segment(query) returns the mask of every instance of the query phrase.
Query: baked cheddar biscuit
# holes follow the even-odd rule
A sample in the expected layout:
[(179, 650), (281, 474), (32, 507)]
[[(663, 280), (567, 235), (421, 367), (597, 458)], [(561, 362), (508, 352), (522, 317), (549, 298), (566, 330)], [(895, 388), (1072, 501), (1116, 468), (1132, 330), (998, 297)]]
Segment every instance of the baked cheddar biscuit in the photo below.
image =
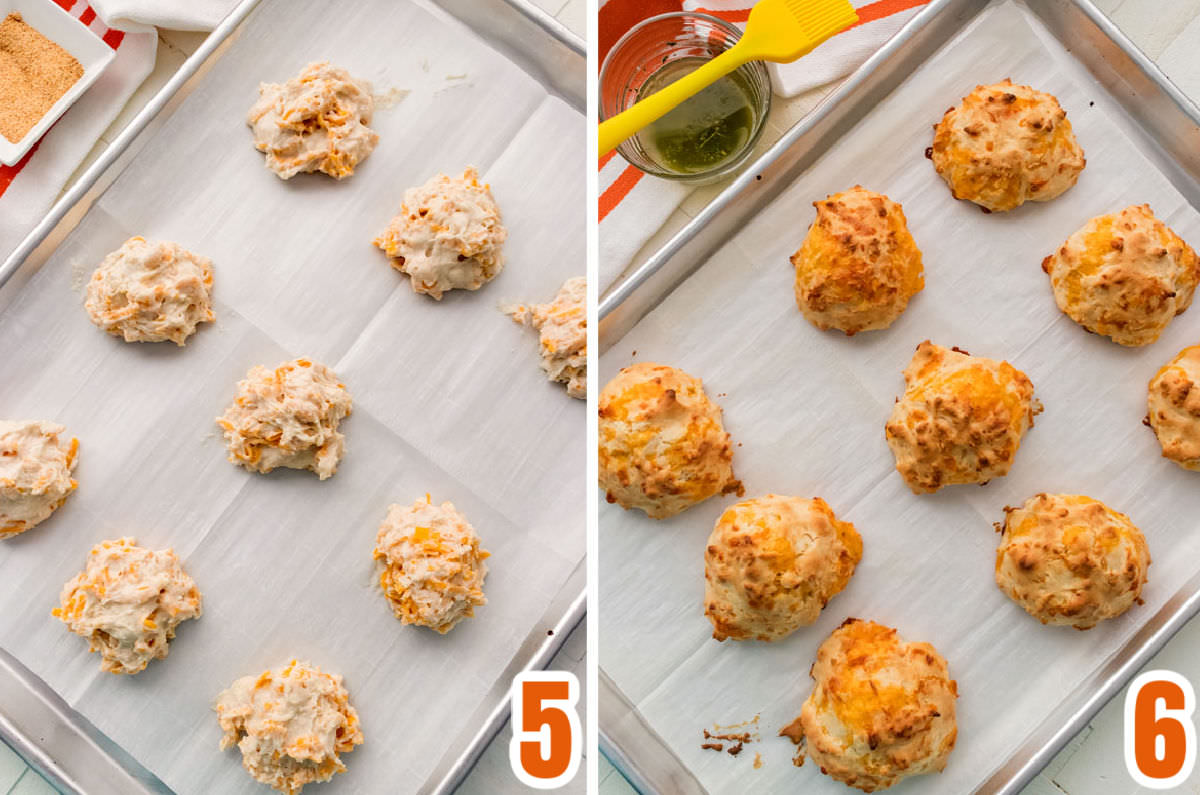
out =
[(259, 99), (248, 112), (247, 122), (253, 130), (255, 147), (266, 154), (266, 166), (284, 180), (303, 172), (322, 172), (339, 180), (353, 174), (355, 167), (373, 151), (379, 137), (369, 126), (374, 109), (370, 84), (327, 62), (315, 62), (308, 65), (295, 77), (281, 84), (263, 83), (259, 85)]
[(823, 772), (838, 781), (869, 793), (887, 788), (910, 776), (943, 771), (956, 741), (956, 681), (950, 678), (946, 662), (931, 644), (902, 641), (893, 628), (851, 618), (831, 634), (821, 645), (810, 674), (816, 682), (796, 721), (780, 733), (806, 743), (809, 756)]
[(239, 383), (237, 396), (217, 423), (223, 430), (229, 452), (229, 460), (254, 472), (267, 473), (278, 467), (312, 470), (322, 481), (335, 473), (344, 451), (344, 435), (337, 430), (341, 420), (352, 413), (352, 398), (333, 371), (323, 365), (301, 358), (280, 365), (272, 370), (262, 366), (254, 366)]
[(176, 243), (149, 241), (141, 237), (133, 237), (107, 256), (91, 277), (86, 292), (85, 307), (93, 323), (105, 331), (128, 342), (159, 342), (169, 340), (182, 347), (201, 322), (211, 322), (215, 319), (211, 299), (213, 276), (211, 261), (184, 249)]
[(64, 426), (42, 421), (0, 421), (0, 539), (23, 533), (48, 518), (78, 486), (72, 474), (77, 462), (78, 439), (67, 437)]
[(1007, 474), (1026, 430), (1033, 425), (1034, 416), (1042, 410), (1033, 395), (1033, 386), (1028, 377), (1007, 362), (972, 356), (956, 349), (947, 349), (927, 341), (920, 344), (904, 374), (907, 389), (894, 407), (886, 428), (886, 439), (896, 459), (896, 468), (914, 493), (931, 493), (948, 484), (982, 483)]
[(1085, 631), (1103, 620), (1121, 615), (1140, 599), (1151, 560), (1144, 536), (1128, 517), (1091, 498), (1079, 495), (1043, 494), (1034, 495), (1020, 508), (1006, 508), (1005, 523), (996, 527), (1003, 535), (996, 555), (995, 580), (1002, 591), (1043, 624), (1068, 625)]
[(408, 506), (393, 504), (379, 529), (374, 554), (380, 573), (380, 583), (396, 617), (404, 623), (428, 627), (445, 635), (461, 621), (474, 615), (474, 608), (487, 603), (482, 589), (487, 572), (485, 560), (490, 554), (481, 548), (479, 537), (464, 516), (449, 501), (435, 507), (427, 498)]
[(1074, 185), (1085, 164), (1084, 156), (1063, 110), (1055, 97), (1026, 86), (1014, 85), (1007, 79), (999, 83), (987, 86), (979, 85), (957, 107), (949, 109), (936, 126), (930, 156), (938, 173), (949, 186), (955, 198), (969, 200), (991, 212), (1012, 210), (1027, 201), (1047, 201), (1057, 197)]
[(722, 425), (721, 409), (708, 399), (700, 380), (678, 369), (644, 361), (624, 369), (605, 386), (599, 397), (599, 481), (609, 500), (627, 509), (638, 508), (654, 519), (668, 518), (716, 494), (745, 493), (732, 471), (732, 444)]
[(564, 283), (553, 300), (545, 304), (517, 305), (504, 310), (519, 324), (530, 326), (539, 332), (539, 347), (541, 358), (541, 368), (547, 373), (549, 380), (565, 384), (568, 395), (585, 401), (587, 390), (587, 334), (586, 281), (585, 277), (573, 277)]
[(225, 732), (220, 745), (222, 751), (236, 745), (242, 753), (243, 766), (254, 779), (286, 795), (298, 795), (306, 784), (327, 781), (347, 768), (340, 757), (364, 741), (359, 719), (340, 676), (325, 673), (310, 663), (293, 660), (286, 665), (255, 675), (240, 678), (218, 696), (215, 707), (221, 729)]
[(1200, 274), (1200, 262), (1192, 248), (1152, 214), (1149, 205), (1129, 206), (1119, 213), (1094, 217), (1042, 262), (1043, 270), (1049, 275), (1057, 306), (1084, 329), (1109, 337), (1123, 346), (1141, 346), (1155, 342), (1172, 319), (1190, 307)]
[(722, 514), (709, 537), (705, 558), (705, 611), (713, 625), (715, 639), (775, 641), (787, 636), (799, 627), (813, 624), (828, 601), (845, 587), (862, 555), (862, 540), (851, 523), (839, 521), (824, 500), (771, 495), (736, 503)]
[(1159, 371), (1150, 382), (1148, 402), (1148, 424), (1155, 432), (1163, 451), (1163, 455), (1186, 469), (1200, 472), (1200, 344), (1185, 349)]
[(439, 174), (423, 185), (406, 191), (400, 210), (374, 244), (386, 252), (394, 268), (409, 276), (413, 290), (440, 300), (445, 292), (455, 289), (476, 290), (501, 272), (504, 262), (501, 248), (508, 235), (488, 185), (479, 182), (478, 172), (469, 166), (458, 179)]
[(887, 328), (905, 309), (911, 297), (924, 287), (922, 256), (911, 235), (901, 206), (883, 195), (857, 187), (813, 203), (818, 213), (801, 247), (791, 258), (795, 271), (795, 296), (800, 312), (819, 329), (837, 329), (849, 335), (866, 330)]
[(61, 606), (51, 612), (65, 623), (70, 631), (89, 640), (90, 650), (102, 653), (101, 670), (117, 674), (137, 674), (153, 659), (165, 659), (179, 624), (186, 620), (199, 618), (202, 612), (201, 595), (194, 581), (184, 570), (173, 550), (154, 551), (138, 546), (132, 538), (122, 538), (97, 544), (89, 553), (85, 570), (64, 585), (60, 598)]

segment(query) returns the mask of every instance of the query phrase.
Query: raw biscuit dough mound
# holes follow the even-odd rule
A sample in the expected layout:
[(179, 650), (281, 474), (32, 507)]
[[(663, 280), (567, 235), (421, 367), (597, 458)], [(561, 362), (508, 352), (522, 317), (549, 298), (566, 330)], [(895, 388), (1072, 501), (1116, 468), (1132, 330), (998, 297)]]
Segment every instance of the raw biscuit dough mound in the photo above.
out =
[(102, 655), (101, 670), (117, 674), (135, 674), (141, 672), (153, 658), (166, 659), (177, 626), (185, 620), (199, 618), (202, 612), (201, 595), (194, 580), (185, 572), (173, 549), (154, 551), (137, 545), (131, 537), (94, 545), (88, 556), (85, 569), (64, 585), (60, 598), (61, 606), (52, 613), (64, 622), (70, 631), (89, 640), (89, 651), (99, 651)]
[(63, 426), (43, 421), (0, 421), (0, 539), (23, 533), (48, 518), (78, 486), (71, 476), (77, 462), (78, 439), (65, 437), (66, 430)]
[(217, 423), (223, 430), (229, 451), (229, 460), (254, 472), (267, 473), (278, 467), (312, 470), (322, 481), (335, 473), (344, 451), (344, 435), (338, 431), (339, 422), (352, 413), (352, 400), (350, 394), (333, 371), (323, 365), (302, 358), (284, 363), (272, 370), (262, 366), (254, 366), (239, 383), (237, 396)]
[(1155, 342), (1172, 319), (1190, 307), (1200, 274), (1200, 261), (1192, 248), (1152, 214), (1149, 205), (1130, 206), (1118, 213), (1095, 217), (1067, 239), (1056, 253), (1043, 259), (1042, 269), (1049, 275), (1058, 308), (1085, 329), (1110, 338), (1123, 346), (1142, 346)]
[(1103, 620), (1121, 615), (1135, 603), (1140, 603), (1151, 559), (1144, 536), (1128, 517), (1085, 495), (1043, 494), (1034, 495), (1020, 508), (1006, 508), (1005, 524), (996, 528), (1004, 534), (996, 554), (995, 581), (1002, 591), (1043, 624), (1068, 625), (1085, 631)]
[(627, 509), (638, 508), (654, 519), (668, 518), (716, 494), (745, 493), (741, 483), (733, 476), (731, 436), (724, 431), (720, 408), (708, 399), (700, 380), (678, 369), (644, 361), (624, 369), (605, 386), (599, 397), (599, 481), (609, 500)]
[(287, 665), (266, 671), (259, 675), (242, 677), (218, 696), (215, 708), (221, 728), (225, 733), (221, 741), (221, 751), (237, 745), (242, 754), (243, 766), (254, 779), (286, 795), (298, 795), (306, 784), (327, 781), (347, 768), (340, 757), (364, 741), (357, 712), (351, 704), (341, 676), (326, 674), (310, 663), (292, 660)]
[(518, 305), (505, 310), (516, 322), (540, 331), (541, 368), (547, 373), (549, 380), (565, 384), (568, 396), (586, 400), (587, 382), (587, 345), (586, 280), (583, 276), (566, 280), (552, 302), (546, 304)]
[(1155, 432), (1163, 451), (1163, 455), (1187, 470), (1200, 471), (1200, 344), (1185, 349), (1159, 371), (1150, 382), (1148, 402), (1148, 424)]
[(138, 235), (125, 241), (120, 248), (108, 255), (93, 274), (87, 287), (85, 306), (93, 323), (105, 331), (128, 342), (159, 342), (169, 340), (182, 347), (201, 322), (212, 322), (215, 318), (211, 302), (213, 276), (211, 260), (193, 253), (172, 242), (148, 241)]
[(1086, 162), (1064, 112), (1055, 96), (1016, 84), (1007, 79), (996, 84), (976, 87), (958, 106), (949, 110), (934, 128), (935, 132), (930, 155), (937, 172), (949, 186), (955, 198), (969, 200), (989, 211), (1008, 211), (1028, 201), (1047, 201), (1057, 197), (1074, 185)]
[(1033, 395), (1033, 386), (1027, 376), (1006, 362), (968, 355), (964, 352), (935, 345), (927, 340), (919, 345), (905, 373), (906, 391), (896, 403), (886, 427), (886, 439), (896, 459), (896, 468), (914, 493), (931, 493), (946, 485), (984, 482), (1007, 474), (1024, 434), (1042, 408)]
[(820, 330), (835, 328), (849, 335), (866, 330), (887, 328), (903, 312), (912, 296), (924, 288), (922, 256), (911, 235), (901, 206), (884, 195), (856, 187), (814, 203), (817, 215), (801, 247), (791, 258), (795, 271), (795, 296), (800, 312)]
[(259, 85), (259, 98), (247, 114), (247, 122), (253, 130), (255, 147), (266, 154), (266, 166), (286, 181), (297, 173), (320, 171), (339, 180), (352, 174), (359, 163), (371, 153), (379, 137), (369, 126), (374, 110), (370, 84), (327, 62), (316, 62), (308, 65), (295, 77), (281, 84), (263, 83)]
[(742, 501), (726, 510), (719, 518), (709, 538), (705, 558), (705, 611), (714, 627), (713, 637), (720, 641), (724, 639), (772, 641), (784, 638), (796, 629), (814, 623), (827, 602), (845, 587), (862, 557), (862, 540), (852, 524), (838, 520), (828, 505), (819, 498), (809, 499), (773, 495)]
[(410, 276), (412, 290), (440, 300), (445, 292), (455, 289), (476, 290), (501, 272), (504, 262), (501, 247), (508, 234), (487, 184), (481, 184), (474, 167), (467, 167), (459, 179), (438, 174), (423, 185), (406, 191), (400, 210), (374, 244), (386, 252), (394, 268)]
[(428, 498), (408, 506), (393, 504), (378, 531), (374, 557), (380, 570), (380, 583), (396, 617), (404, 623), (425, 626), (445, 634), (465, 618), (473, 617), (475, 607), (487, 604), (482, 589), (487, 572), (486, 559), (490, 553), (480, 548), (480, 540), (474, 529), (452, 503), (444, 502), (439, 506), (432, 505)]
[(949, 677), (947, 663), (931, 644), (901, 641), (894, 629), (873, 622), (848, 619), (822, 643), (810, 673), (816, 684), (795, 722), (780, 733), (799, 742), (803, 737), (809, 755), (825, 774), (840, 782), (869, 793), (884, 789), (912, 776), (943, 771), (956, 740), (956, 682)]

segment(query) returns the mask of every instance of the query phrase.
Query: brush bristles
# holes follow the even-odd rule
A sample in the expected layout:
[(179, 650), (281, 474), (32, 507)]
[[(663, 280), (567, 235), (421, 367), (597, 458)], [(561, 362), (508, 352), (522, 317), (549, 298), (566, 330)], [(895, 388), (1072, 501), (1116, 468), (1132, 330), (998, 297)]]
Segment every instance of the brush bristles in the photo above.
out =
[(858, 19), (854, 7), (846, 0), (785, 0), (785, 4), (797, 23), (802, 26), (806, 33), (815, 38), (825, 39), (854, 24)]

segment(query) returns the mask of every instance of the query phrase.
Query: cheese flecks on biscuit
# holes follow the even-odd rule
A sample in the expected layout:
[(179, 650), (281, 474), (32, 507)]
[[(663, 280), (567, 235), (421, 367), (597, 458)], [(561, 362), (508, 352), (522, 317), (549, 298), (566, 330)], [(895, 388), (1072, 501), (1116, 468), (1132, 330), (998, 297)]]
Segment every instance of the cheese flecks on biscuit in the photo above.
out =
[(678, 369), (644, 361), (624, 369), (605, 386), (599, 397), (599, 481), (609, 500), (627, 509), (640, 509), (654, 519), (668, 518), (716, 494), (745, 493), (732, 471), (732, 445), (722, 423), (721, 409), (708, 398), (700, 380)]
[(223, 430), (229, 453), (229, 460), (254, 472), (267, 473), (278, 467), (312, 470), (322, 481), (335, 473), (344, 451), (344, 435), (337, 430), (341, 421), (352, 412), (352, 397), (333, 371), (321, 364), (302, 358), (284, 363), (273, 369), (255, 365), (237, 385), (237, 396), (217, 422)]
[(956, 107), (949, 109), (936, 126), (930, 156), (938, 173), (949, 186), (955, 198), (968, 200), (990, 211), (1005, 211), (1013, 209), (1027, 201), (1046, 201), (1057, 197), (1074, 185), (1085, 164), (1084, 156), (1063, 110), (1054, 96), (1022, 85), (1014, 85), (1008, 79), (992, 85), (979, 85)]
[(213, 273), (211, 260), (193, 253), (172, 242), (149, 241), (141, 237), (132, 237), (108, 255), (92, 275), (86, 290), (85, 307), (93, 323), (105, 331), (128, 342), (152, 342), (171, 341), (182, 347), (202, 322), (212, 322), (215, 318), (212, 308)]
[(1068, 625), (1084, 631), (1103, 620), (1119, 616), (1140, 600), (1151, 560), (1144, 536), (1128, 517), (1089, 496), (1041, 493), (1030, 498), (1019, 508), (1007, 508), (1004, 525), (996, 527), (1004, 534), (996, 554), (995, 581), (1002, 591), (1043, 624)]
[(66, 437), (66, 428), (55, 423), (40, 421), (0, 421), (0, 539), (23, 533), (51, 516), (78, 486), (72, 475), (77, 462), (78, 439)]
[(403, 623), (428, 627), (445, 635), (461, 621), (474, 615), (474, 608), (487, 603), (482, 589), (487, 573), (486, 559), (490, 554), (481, 548), (479, 537), (464, 516), (449, 501), (435, 506), (427, 498), (406, 506), (393, 503), (378, 531), (374, 557), (378, 566), (381, 586), (395, 614)]
[(539, 332), (539, 348), (542, 368), (550, 380), (565, 384), (568, 396), (586, 400), (587, 384), (587, 334), (586, 281), (585, 277), (575, 277), (565, 281), (551, 302), (544, 304), (520, 305), (505, 308), (506, 312), (519, 324), (530, 326)]
[(1149, 385), (1147, 422), (1158, 438), (1164, 456), (1187, 470), (1200, 471), (1200, 344), (1185, 349), (1156, 373)]
[(286, 665), (239, 679), (218, 696), (215, 707), (220, 727), (224, 732), (220, 746), (223, 751), (236, 745), (241, 752), (243, 766), (254, 779), (286, 795), (298, 795), (306, 784), (326, 781), (347, 769), (341, 757), (364, 741), (357, 712), (351, 704), (341, 676), (324, 673), (312, 663), (293, 660)]
[(1193, 249), (1153, 215), (1149, 205), (1129, 206), (1118, 213), (1094, 217), (1064, 242), (1056, 252), (1043, 260), (1042, 268), (1049, 276), (1058, 308), (1084, 328), (1126, 346), (1141, 346), (1155, 342), (1173, 318), (1190, 307), (1200, 275), (1200, 261)]
[(884, 195), (856, 187), (814, 203), (817, 215), (801, 247), (791, 258), (795, 271), (795, 295), (798, 306), (805, 317), (819, 329), (835, 328), (849, 335), (866, 330), (887, 328), (903, 312), (912, 296), (924, 287), (922, 256), (911, 235), (901, 206)]
[(499, 209), (487, 184), (480, 183), (477, 171), (469, 166), (458, 179), (438, 174), (423, 185), (406, 191), (400, 210), (374, 244), (386, 252), (394, 268), (410, 277), (412, 289), (440, 300), (445, 292), (455, 289), (476, 290), (499, 274), (504, 264), (502, 245), (507, 237), (507, 230), (502, 223)]
[(896, 468), (914, 493), (930, 493), (950, 484), (981, 483), (1007, 474), (1025, 433), (1041, 410), (1028, 377), (1008, 363), (971, 355), (926, 341), (920, 344), (904, 374), (907, 389), (895, 405), (885, 428), (886, 439), (896, 459)]
[(713, 638), (770, 641), (782, 639), (798, 628), (814, 623), (829, 600), (844, 589), (862, 555), (862, 540), (852, 524), (838, 520), (824, 500), (772, 495), (739, 502), (722, 513), (709, 538), (705, 556), (705, 611), (713, 626)]
[(60, 595), (60, 606), (52, 612), (65, 623), (70, 631), (89, 640), (90, 650), (101, 652), (101, 669), (116, 674), (135, 674), (144, 671), (150, 660), (167, 658), (169, 642), (174, 638), (178, 624), (201, 616), (201, 595), (195, 582), (185, 571), (173, 550), (153, 551), (137, 545), (133, 538), (122, 538), (97, 544), (89, 553), (85, 569), (65, 585)]
[(931, 644), (902, 641), (895, 630), (876, 623), (851, 618), (831, 634), (821, 645), (811, 672), (815, 684), (797, 719), (779, 733), (806, 744), (807, 753), (823, 772), (838, 781), (868, 793), (888, 788), (908, 777), (943, 771), (957, 739), (956, 710), (957, 684), (949, 675), (947, 663)]
[(320, 171), (339, 180), (352, 174), (359, 163), (371, 153), (379, 137), (369, 126), (375, 108), (370, 84), (327, 62), (316, 62), (308, 65), (295, 77), (281, 84), (263, 83), (259, 85), (259, 99), (248, 112), (247, 122), (253, 131), (255, 147), (266, 154), (266, 166), (285, 181), (298, 173)]

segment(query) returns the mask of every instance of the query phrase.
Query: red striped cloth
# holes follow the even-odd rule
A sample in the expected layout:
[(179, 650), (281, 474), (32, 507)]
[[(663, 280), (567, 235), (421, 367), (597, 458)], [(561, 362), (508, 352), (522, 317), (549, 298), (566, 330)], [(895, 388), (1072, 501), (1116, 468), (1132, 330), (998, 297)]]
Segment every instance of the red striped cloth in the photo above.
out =
[[(647, 240), (657, 232), (690, 190), (677, 184), (645, 176), (619, 157), (601, 159), (599, 187), (600, 251), (600, 283), (602, 289), (624, 270)], [(770, 65), (774, 93), (787, 97), (798, 95), (849, 74), (915, 15), (930, 0), (851, 0), (859, 15), (859, 23), (827, 41), (794, 64)], [(747, 19), (754, 0), (607, 0), (600, 6), (598, 36), (601, 62), (618, 39), (638, 21), (662, 13), (685, 10), (706, 12), (742, 26)]]

